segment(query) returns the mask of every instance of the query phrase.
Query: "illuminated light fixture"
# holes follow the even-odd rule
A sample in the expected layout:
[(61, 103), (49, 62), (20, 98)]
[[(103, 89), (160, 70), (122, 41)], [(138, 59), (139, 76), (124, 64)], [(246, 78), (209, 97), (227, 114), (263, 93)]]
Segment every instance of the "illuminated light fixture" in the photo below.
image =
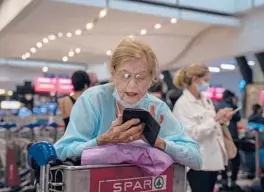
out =
[(69, 57), (73, 57), (74, 56), (74, 52), (72, 51), (71, 51), (68, 53)]
[(248, 61), (248, 65), (253, 66), (255, 65), (255, 62), (253, 61)]
[(164, 79), (164, 75), (162, 74), (160, 74), (159, 78), (162, 79)]
[(112, 55), (112, 51), (111, 50), (107, 50), (106, 53), (106, 55), (111, 56)]
[(127, 37), (131, 38), (135, 38), (135, 35), (130, 35)]
[(44, 73), (48, 72), (48, 67), (44, 66), (42, 69), (42, 70)]
[(13, 91), (9, 91), (7, 92), (8, 96), (12, 96), (13, 95)]
[(67, 62), (68, 61), (68, 57), (66, 56), (65, 56), (62, 58), (63, 62)]
[(29, 50), (33, 53), (36, 53), (36, 48), (33, 47)]
[(146, 29), (142, 29), (140, 32), (141, 35), (145, 35), (147, 32), (147, 30)]
[(94, 25), (94, 23), (90, 22), (92, 23), (87, 23), (86, 28), (88, 30), (92, 29)]
[(49, 35), (48, 38), (50, 40), (55, 40), (56, 38), (56, 36), (54, 35)]
[(234, 70), (235, 69), (235, 65), (231, 64), (222, 64), (219, 66), (223, 69), (228, 70)]
[(157, 23), (159, 24), (155, 24), (154, 27), (156, 29), (160, 29), (161, 28), (161, 24)]
[(28, 58), (24, 55), (23, 54), (21, 58), (23, 59), (21, 60), (26, 60)]
[(75, 51), (76, 53), (80, 53), (81, 51), (81, 49), (80, 48), (76, 48)]
[(72, 33), (69, 32), (65, 35), (70, 38), (71, 36), (72, 38)]
[(177, 23), (177, 19), (175, 18), (171, 18), (170, 22), (173, 24)]
[(220, 68), (218, 67), (209, 67), (209, 71), (212, 72), (220, 72)]
[(102, 9), (99, 14), (99, 18), (101, 18), (105, 17), (107, 13), (107, 9)]
[(78, 28), (75, 32), (76, 35), (81, 35), (82, 31), (79, 29)]
[(49, 38), (43, 38), (42, 42), (43, 40), (43, 43), (47, 44), (49, 40), (47, 39)]
[(26, 57), (24, 58), (29, 58), (30, 57), (30, 53), (28, 52), (27, 53), (26, 52), (24, 56)]
[(5, 94), (7, 92), (3, 89), (0, 89), (0, 95)]
[(37, 42), (36, 45), (39, 49), (40, 48), (42, 47), (42, 43), (41, 42)]
[(58, 35), (58, 37), (61, 37), (59, 38), (63, 37), (63, 33), (61, 32), (59, 32)]

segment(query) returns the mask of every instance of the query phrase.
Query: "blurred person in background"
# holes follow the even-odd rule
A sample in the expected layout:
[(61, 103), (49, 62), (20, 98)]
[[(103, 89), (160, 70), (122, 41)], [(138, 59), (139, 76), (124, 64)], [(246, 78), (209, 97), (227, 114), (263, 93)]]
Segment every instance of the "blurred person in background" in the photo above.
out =
[[(238, 101), (237, 97), (234, 93), (229, 90), (225, 90), (223, 94), (223, 99), (221, 103), (217, 106), (217, 111), (221, 109), (227, 108), (231, 108), (234, 110), (238, 108)], [(238, 123), (241, 119), (241, 116), (239, 111), (237, 111), (233, 116), (229, 123), (228, 127), (232, 137), (234, 141), (235, 141), (239, 139), (238, 130)], [(231, 173), (232, 171), (231, 179), (233, 183), (234, 184), (235, 184), (239, 170), (240, 166), (240, 156), (239, 152), (238, 152), (235, 158), (231, 159), (230, 164), (231, 162)], [(222, 174), (224, 180), (228, 179), (227, 178), (227, 170), (225, 170)]]
[(166, 102), (165, 95), (163, 91), (163, 86), (166, 86), (164, 85), (165, 83), (161, 80), (158, 81), (153, 85), (150, 87), (149, 92), (154, 95), (158, 98), (165, 102)]
[(168, 107), (164, 102), (152, 95), (148, 94), (148, 90), (159, 75), (159, 67), (156, 56), (151, 48), (147, 45), (132, 38), (127, 38), (121, 41), (112, 55), (109, 63), (112, 82), (107, 84), (93, 87), (84, 92), (77, 101), (72, 110), (68, 127), (63, 137), (55, 143), (55, 146), (59, 159), (63, 161), (68, 158), (72, 159), (80, 157), (85, 148), (110, 144), (129, 143), (139, 140), (145, 140), (143, 135), (144, 124), (138, 119), (134, 119), (124, 122), (122, 115), (125, 108), (137, 108), (149, 110), (152, 115), (161, 126), (159, 134), (154, 145), (154, 147), (165, 152), (173, 158), (175, 162), (188, 166), (194, 169), (200, 169), (201, 163), (201, 156), (198, 143), (186, 136), (183, 126), (177, 121)]
[(94, 86), (99, 84), (98, 78), (96, 73), (92, 72), (88, 72), (88, 76), (89, 76), (91, 82), (91, 86)]
[(182, 94), (183, 92), (183, 90), (178, 88), (173, 88), (175, 89), (171, 89), (167, 92), (166, 97), (167, 102), (169, 105), (172, 111), (174, 109), (172, 108), (176, 105), (175, 104)]
[(59, 109), (65, 125), (65, 131), (67, 127), (69, 122), (69, 121), (72, 108), (78, 98), (84, 91), (90, 87), (91, 83), (90, 79), (87, 73), (87, 72), (79, 70), (79, 71), (74, 72), (71, 78), (73, 87), (74, 89), (74, 93), (60, 99), (59, 102)]
[(201, 64), (193, 64), (183, 69), (179, 70), (176, 74), (174, 82), (177, 88), (184, 88), (183, 93), (177, 101), (174, 107), (173, 112), (176, 118), (182, 122), (188, 135), (200, 144), (200, 148), (202, 155), (203, 164), (200, 172), (194, 169), (188, 170), (187, 176), (192, 192), (213, 192), (217, 177), (219, 171), (224, 170), (228, 160), (227, 153), (225, 146), (223, 132), (221, 124), (229, 121), (233, 115), (232, 109), (229, 108), (221, 109), (216, 113), (215, 108), (211, 100), (202, 95), (202, 92), (206, 91), (209, 87), (210, 73), (207, 65)]
[(252, 113), (249, 118), (248, 121), (251, 122), (257, 123), (264, 124), (263, 109), (261, 105), (259, 104), (254, 104), (252, 107)]

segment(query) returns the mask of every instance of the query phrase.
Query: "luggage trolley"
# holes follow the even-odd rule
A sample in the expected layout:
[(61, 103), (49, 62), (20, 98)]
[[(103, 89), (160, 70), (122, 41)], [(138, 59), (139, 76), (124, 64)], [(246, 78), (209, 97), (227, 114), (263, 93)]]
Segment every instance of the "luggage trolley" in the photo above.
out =
[[(50, 143), (44, 142), (39, 142), (32, 145), (28, 150), (29, 154), (29, 158), (33, 159), (36, 164), (40, 167), (40, 177), (39, 182), (37, 185), (37, 192), (72, 192), (76, 191), (81, 192), (85, 191), (86, 192), (148, 192), (152, 191), (159, 192), (186, 192), (186, 172), (184, 166), (176, 164), (173, 165), (162, 174), (156, 177), (147, 175), (139, 168), (133, 165), (126, 164), (116, 165), (95, 165), (75, 166), (61, 165), (53, 167), (49, 164), (57, 160), (57, 156), (54, 148)], [(61, 175), (61, 180), (57, 182), (56, 179), (58, 175)]]

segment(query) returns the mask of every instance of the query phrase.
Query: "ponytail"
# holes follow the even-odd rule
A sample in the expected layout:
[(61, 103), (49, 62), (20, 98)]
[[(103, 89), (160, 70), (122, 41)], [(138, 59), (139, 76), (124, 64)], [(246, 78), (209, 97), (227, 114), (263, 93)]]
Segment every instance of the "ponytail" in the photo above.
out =
[(186, 72), (185, 74), (185, 69), (181, 69), (177, 71), (175, 75), (174, 80), (173, 82), (176, 87), (180, 88), (184, 88), (186, 84), (185, 80)]

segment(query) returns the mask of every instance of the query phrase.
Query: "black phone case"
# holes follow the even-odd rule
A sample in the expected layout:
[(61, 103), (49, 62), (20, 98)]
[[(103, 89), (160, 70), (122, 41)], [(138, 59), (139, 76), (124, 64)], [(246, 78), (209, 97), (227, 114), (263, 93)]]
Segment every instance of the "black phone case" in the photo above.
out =
[(154, 146), (155, 143), (160, 130), (160, 126), (159, 124), (152, 116), (148, 111), (141, 109), (126, 108), (123, 113), (123, 123), (131, 119), (136, 118), (140, 119), (141, 122), (145, 123), (145, 127), (144, 128), (143, 133), (146, 139), (151, 146)]

